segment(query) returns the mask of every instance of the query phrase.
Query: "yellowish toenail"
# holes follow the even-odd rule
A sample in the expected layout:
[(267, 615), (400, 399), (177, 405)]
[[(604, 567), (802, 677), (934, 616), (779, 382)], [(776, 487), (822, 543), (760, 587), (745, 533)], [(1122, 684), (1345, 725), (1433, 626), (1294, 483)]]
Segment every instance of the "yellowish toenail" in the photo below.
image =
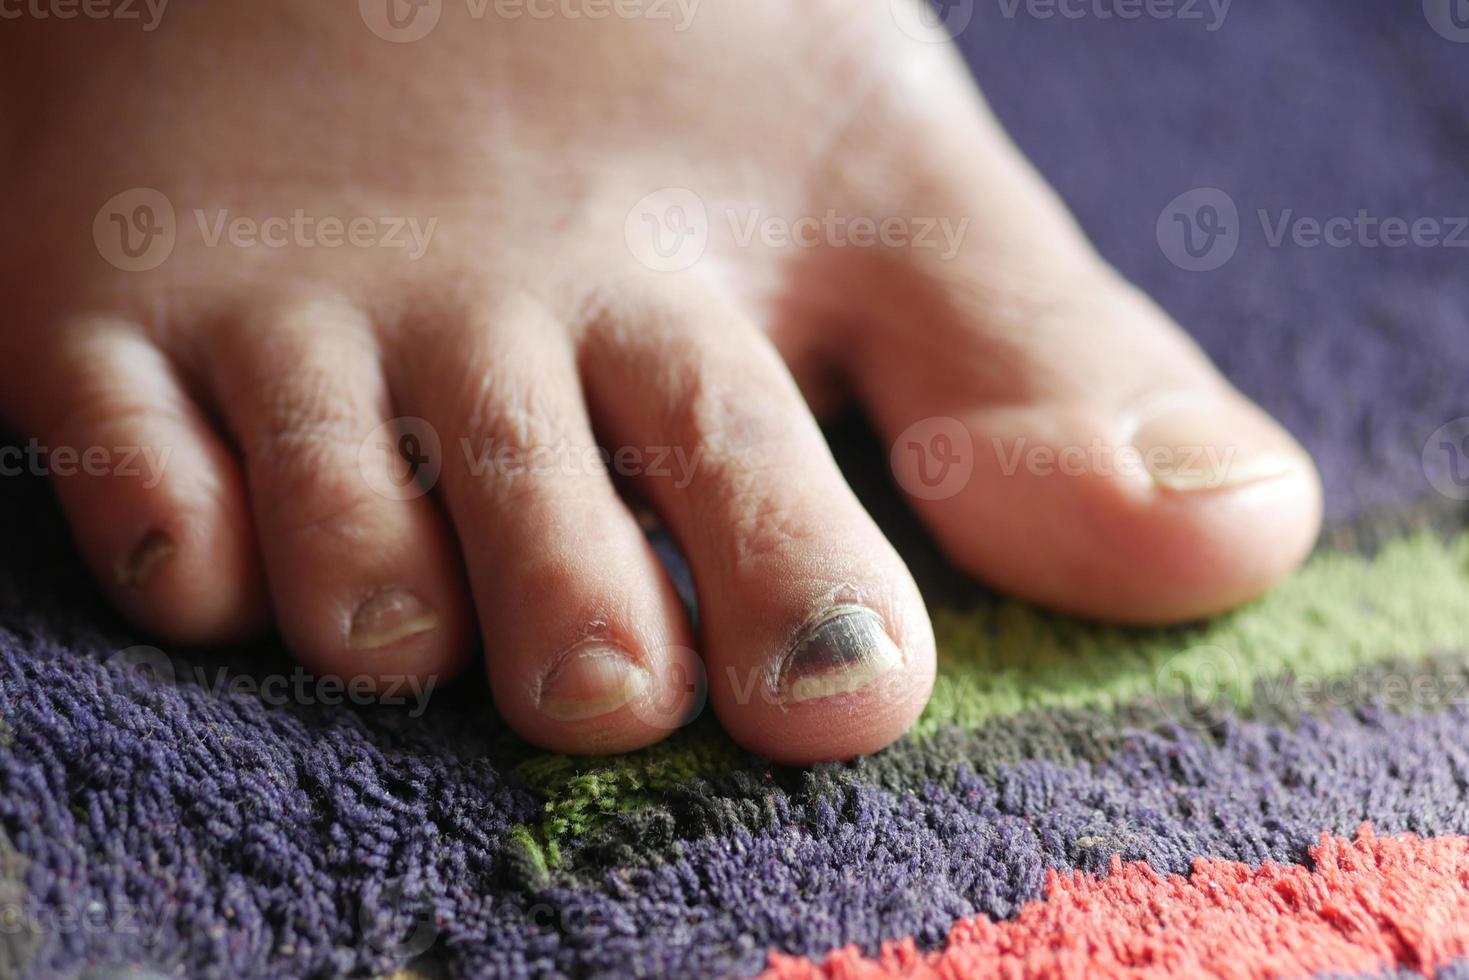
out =
[(438, 617), (433, 608), (413, 593), (398, 589), (388, 589), (373, 595), (359, 606), (352, 619), (348, 641), (350, 648), (362, 650), (378, 649), (429, 631), (437, 625)]
[(140, 589), (147, 585), (158, 571), (176, 552), (176, 545), (169, 536), (159, 531), (150, 531), (127, 557), (119, 561), (115, 568), (116, 581), (124, 588)]
[(866, 607), (848, 604), (834, 607), (819, 615), (805, 628), (781, 663), (777, 674), (779, 695), (786, 703), (799, 703), (856, 691), (898, 667), (902, 660), (900, 651), (888, 634), (880, 617)]
[(1175, 493), (1195, 493), (1230, 489), (1287, 475), (1302, 466), (1300, 454), (1286, 441), (1287, 437), (1268, 430), (1263, 423), (1237, 408), (1189, 404), (1173, 406), (1145, 418), (1132, 439), (1143, 466), (1159, 489)]
[(574, 648), (561, 656), (541, 682), (536, 698), (537, 706), (542, 713), (558, 721), (579, 721), (605, 716), (621, 708), (641, 695), (650, 685), (651, 677), (648, 671), (634, 664), (623, 650), (603, 643), (591, 642)]

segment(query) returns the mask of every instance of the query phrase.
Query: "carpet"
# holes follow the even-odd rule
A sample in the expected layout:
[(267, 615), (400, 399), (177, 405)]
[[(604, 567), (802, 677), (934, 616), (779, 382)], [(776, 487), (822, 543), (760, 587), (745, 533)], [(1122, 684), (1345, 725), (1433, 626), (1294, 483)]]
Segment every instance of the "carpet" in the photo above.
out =
[[(1155, 630), (1108, 628), (1047, 614), (988, 593), (948, 569), (887, 486), (882, 450), (856, 421), (833, 430), (851, 480), (910, 560), (934, 611), (941, 666), (934, 698), (910, 736), (873, 757), (803, 770), (779, 768), (739, 750), (704, 716), (652, 749), (617, 759), (577, 760), (539, 753), (504, 730), (475, 675), (435, 692), (427, 705), (352, 706), (270, 643), (223, 651), (156, 650), (108, 610), (82, 570), (43, 483), (0, 478), (0, 976), (768, 976), (773, 978), (1043, 976), (1469, 976), (1469, 538), (1457, 419), (1469, 413), (1468, 279), (1469, 101), (1469, 32), (1448, 2), (1224, 4), (951, 0), (969, 22), (958, 39), (995, 109), (1110, 258), (1184, 323), (1238, 384), (1286, 423), (1318, 459), (1327, 487), (1328, 530), (1306, 567), (1268, 596), (1208, 623)], [(1171, 237), (1207, 206), (1230, 218), (1197, 243)], [(1394, 244), (1387, 219), (1439, 233)]]

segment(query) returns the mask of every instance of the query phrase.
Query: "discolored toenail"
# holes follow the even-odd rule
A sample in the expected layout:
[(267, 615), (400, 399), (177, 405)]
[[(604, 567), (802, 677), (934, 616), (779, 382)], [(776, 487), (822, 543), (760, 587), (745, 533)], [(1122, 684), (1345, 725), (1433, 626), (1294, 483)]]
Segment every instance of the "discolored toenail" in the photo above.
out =
[(864, 606), (841, 605), (828, 610), (817, 617), (807, 626), (780, 664), (777, 676), (777, 688), (782, 700), (788, 703), (798, 703), (856, 691), (898, 667), (902, 660), (900, 651), (888, 634), (880, 617)]
[(641, 695), (652, 682), (648, 671), (633, 663), (625, 651), (602, 642), (589, 642), (576, 647), (559, 657), (541, 682), (536, 695), (536, 705), (542, 713), (558, 721), (579, 721), (605, 716), (621, 708)]
[(126, 558), (119, 561), (115, 568), (117, 583), (124, 588), (140, 589), (146, 586), (158, 571), (177, 551), (174, 540), (163, 532), (150, 531)]
[(393, 588), (376, 593), (361, 604), (354, 614), (349, 631), (348, 644), (352, 649), (367, 650), (382, 648), (433, 629), (437, 625), (438, 617), (434, 609), (419, 597), (409, 591)]

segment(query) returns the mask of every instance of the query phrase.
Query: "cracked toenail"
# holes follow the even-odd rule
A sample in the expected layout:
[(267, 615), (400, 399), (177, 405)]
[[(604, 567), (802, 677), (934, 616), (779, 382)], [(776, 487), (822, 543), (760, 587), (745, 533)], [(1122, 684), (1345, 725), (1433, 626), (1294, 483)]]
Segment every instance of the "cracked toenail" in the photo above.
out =
[(176, 547), (170, 536), (158, 531), (150, 531), (125, 559), (119, 560), (115, 569), (116, 579), (121, 587), (134, 589), (141, 589), (150, 582), (156, 573), (176, 552)]
[(536, 696), (537, 706), (542, 713), (558, 721), (579, 721), (605, 716), (621, 708), (642, 694), (652, 682), (648, 671), (634, 664), (625, 651), (607, 644), (592, 642), (575, 648), (560, 657), (542, 681)]
[(785, 703), (798, 703), (856, 691), (899, 666), (902, 659), (900, 651), (888, 634), (880, 617), (867, 607), (853, 605), (840, 605), (828, 610), (813, 620), (797, 640), (778, 669), (778, 690)]
[(1282, 436), (1266, 430), (1260, 422), (1238, 409), (1227, 406), (1211, 407), (1193, 405), (1175, 406), (1144, 418), (1132, 441), (1149, 476), (1160, 490), (1176, 493), (1193, 493), (1228, 489), (1283, 476), (1300, 466), (1300, 453)]
[(438, 617), (433, 608), (413, 593), (395, 588), (379, 592), (362, 603), (354, 613), (349, 632), (348, 643), (351, 648), (362, 650), (378, 649), (431, 630), (437, 625)]

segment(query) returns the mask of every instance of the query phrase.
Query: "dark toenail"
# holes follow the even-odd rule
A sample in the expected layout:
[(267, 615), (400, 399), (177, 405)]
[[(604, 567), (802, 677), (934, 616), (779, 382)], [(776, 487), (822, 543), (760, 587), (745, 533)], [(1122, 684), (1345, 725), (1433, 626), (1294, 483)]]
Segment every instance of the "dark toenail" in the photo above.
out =
[(820, 614), (803, 631), (779, 667), (778, 692), (786, 703), (798, 703), (856, 691), (899, 666), (902, 659), (900, 651), (888, 634), (880, 617), (864, 606), (839, 605)]
[(115, 568), (116, 581), (124, 588), (140, 589), (148, 584), (161, 566), (165, 564), (176, 552), (176, 545), (169, 536), (159, 531), (150, 531), (125, 559), (119, 561)]

